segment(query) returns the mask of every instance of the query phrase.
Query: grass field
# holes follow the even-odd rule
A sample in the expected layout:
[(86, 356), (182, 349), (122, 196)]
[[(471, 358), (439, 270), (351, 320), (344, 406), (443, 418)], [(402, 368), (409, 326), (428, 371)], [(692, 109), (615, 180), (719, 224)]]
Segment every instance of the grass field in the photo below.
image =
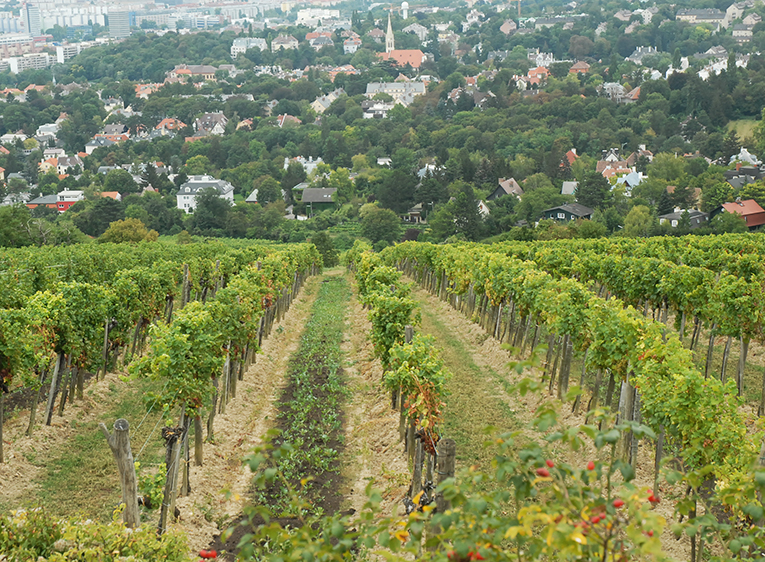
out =
[(756, 120), (735, 120), (729, 122), (727, 126), (728, 131), (735, 130), (740, 140), (742, 140), (753, 137), (754, 128), (760, 122)]

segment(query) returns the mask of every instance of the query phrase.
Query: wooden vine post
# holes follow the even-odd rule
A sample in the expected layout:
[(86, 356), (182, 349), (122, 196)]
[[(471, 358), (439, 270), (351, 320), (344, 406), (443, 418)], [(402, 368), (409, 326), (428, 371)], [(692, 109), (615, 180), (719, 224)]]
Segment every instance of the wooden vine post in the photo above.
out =
[[(456, 443), (453, 439), (445, 438), (439, 441), (437, 448), (437, 462), (436, 466), (437, 478), (437, 485), (439, 485), (449, 478), (453, 478), (455, 473)], [(450, 508), (450, 502), (444, 499), (442, 493), (438, 492), (435, 497), (437, 510), (438, 513), (443, 513)]]
[(122, 491), (122, 502), (125, 506), (123, 513), (123, 521), (127, 527), (134, 528), (140, 526), (140, 515), (137, 498), (137, 482), (133, 458), (130, 446), (129, 429), (129, 422), (124, 419), (118, 419), (114, 424), (114, 431), (111, 435), (106, 427), (102, 422), (99, 426), (106, 439), (116, 461), (120, 475), (120, 479)]
[(165, 427), (162, 431), (162, 435), (166, 442), (166, 458), (167, 474), (160, 514), (158, 532), (161, 536), (167, 529), (167, 524), (168, 514), (174, 513), (177, 490), (177, 479), (179, 470), (181, 447), (184, 435), (184, 429), (186, 425), (185, 410), (181, 420), (181, 425), (176, 428)]

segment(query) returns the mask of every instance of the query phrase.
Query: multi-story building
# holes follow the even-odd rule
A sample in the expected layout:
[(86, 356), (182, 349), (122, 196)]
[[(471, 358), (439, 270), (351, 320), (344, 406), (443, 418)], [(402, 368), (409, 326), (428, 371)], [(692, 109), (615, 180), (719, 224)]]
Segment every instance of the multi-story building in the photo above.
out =
[(262, 38), (235, 38), (230, 50), (231, 57), (234, 58), (252, 48), (257, 48), (263, 51), (269, 50), (266, 40)]
[(24, 21), (27, 32), (34, 37), (38, 36), (42, 34), (42, 24), (40, 8), (28, 2), (23, 5), (22, 12), (24, 16)]
[(8, 59), (10, 73), (16, 74), (22, 71), (30, 69), (36, 69), (36, 70), (48, 68), (52, 64), (54, 59), (47, 53), (29, 53), (19, 57), (12, 57)]
[(117, 39), (125, 38), (130, 36), (130, 13), (126, 11), (115, 11), (108, 14), (108, 24), (110, 37)]
[(196, 206), (196, 200), (199, 193), (208, 188), (213, 188), (217, 190), (220, 197), (233, 205), (234, 201), (234, 187), (231, 183), (206, 175), (195, 175), (189, 177), (188, 181), (182, 185), (177, 193), (177, 208), (189, 213), (193, 212)]

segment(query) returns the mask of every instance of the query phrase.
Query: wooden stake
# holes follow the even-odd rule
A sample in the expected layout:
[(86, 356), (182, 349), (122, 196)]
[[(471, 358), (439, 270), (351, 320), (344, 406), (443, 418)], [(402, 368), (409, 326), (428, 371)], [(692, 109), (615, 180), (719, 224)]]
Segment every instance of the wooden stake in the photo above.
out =
[(130, 445), (128, 420), (118, 419), (114, 425), (114, 431), (111, 435), (103, 423), (98, 424), (104, 435), (116, 461), (120, 475), (120, 480), (122, 491), (122, 502), (125, 506), (123, 513), (123, 521), (128, 528), (137, 528), (140, 524), (140, 515), (137, 498), (137, 482), (134, 463)]
[(61, 368), (61, 364), (64, 360), (63, 354), (59, 353), (56, 360), (49, 393), (48, 402), (45, 415), (45, 425), (51, 426), (52, 417), (56, 394), (58, 389), (59, 374)]
[[(452, 439), (441, 439), (438, 444), (437, 451), (437, 462), (436, 466), (437, 480), (437, 485), (439, 485), (449, 478), (453, 478), (455, 471), (456, 447), (456, 442)], [(443, 513), (450, 508), (450, 503), (446, 500), (441, 492), (436, 492), (436, 505), (438, 513)]]

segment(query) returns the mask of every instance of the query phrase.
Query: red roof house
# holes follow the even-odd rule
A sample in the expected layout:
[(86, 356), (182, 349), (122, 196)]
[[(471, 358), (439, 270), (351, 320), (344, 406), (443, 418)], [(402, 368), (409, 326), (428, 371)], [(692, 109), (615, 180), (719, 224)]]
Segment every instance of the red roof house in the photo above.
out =
[(725, 212), (736, 213), (743, 216), (750, 230), (759, 227), (765, 223), (765, 209), (752, 199), (742, 201), (738, 200), (731, 203), (724, 203), (718, 212)]

